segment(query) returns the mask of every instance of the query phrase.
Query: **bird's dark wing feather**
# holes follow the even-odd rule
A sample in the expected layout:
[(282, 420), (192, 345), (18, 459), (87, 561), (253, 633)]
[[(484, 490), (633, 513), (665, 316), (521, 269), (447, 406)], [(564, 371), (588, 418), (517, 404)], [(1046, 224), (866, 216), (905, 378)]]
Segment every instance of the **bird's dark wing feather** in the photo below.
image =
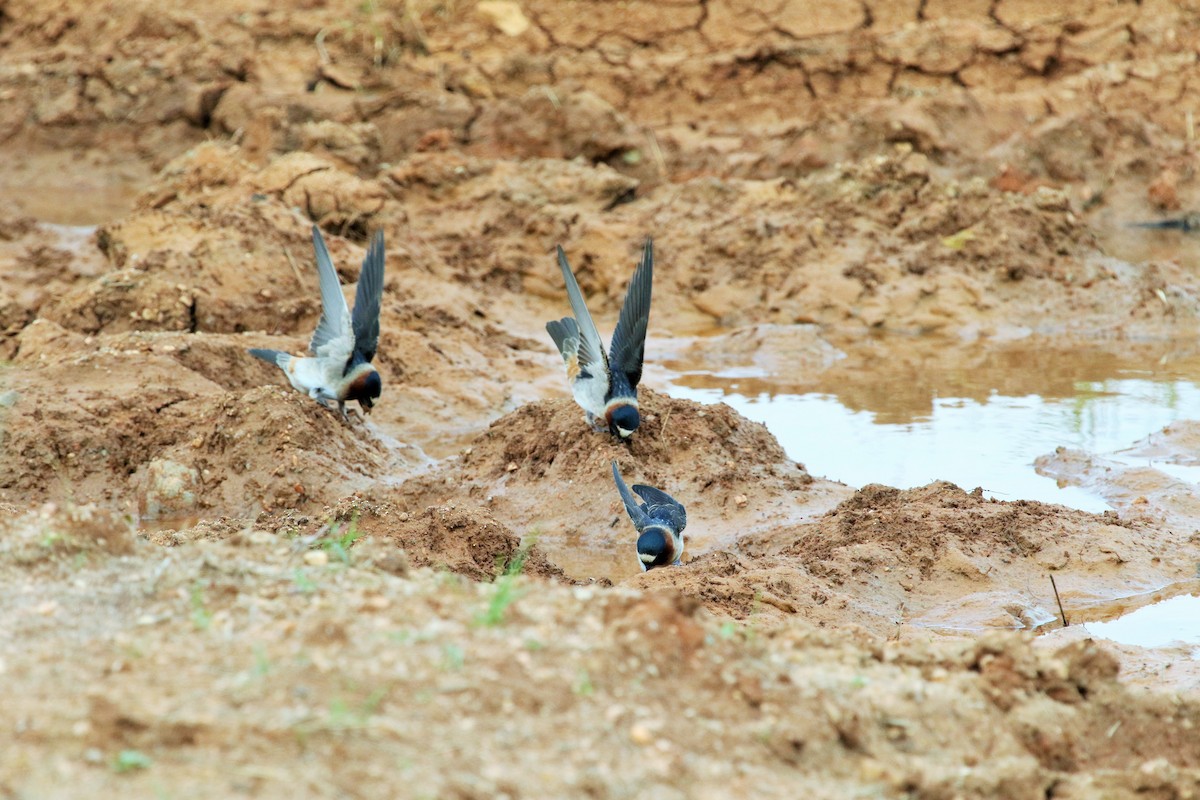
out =
[(636, 389), (642, 375), (645, 339), (647, 332), (651, 301), (653, 274), (653, 247), (651, 238), (647, 238), (641, 260), (628, 287), (627, 292), (612, 339), (609, 363), (610, 371), (623, 373), (632, 389)]
[(578, 355), (580, 366), (590, 374), (607, 374), (607, 363), (600, 334), (588, 310), (579, 285), (570, 267), (562, 247), (558, 246), (556, 250), (558, 263), (560, 267), (572, 312), (580, 334), (580, 341)]
[(612, 468), (613, 477), (628, 515), (639, 533), (643, 530), (648, 521), (645, 513), (639, 505), (620, 475), (616, 461), (612, 461)]
[(647, 516), (651, 519), (669, 524), (677, 533), (683, 531), (687, 523), (686, 511), (683, 505), (666, 493), (656, 488), (639, 484), (632, 486), (633, 491), (645, 502), (643, 509)]
[(376, 354), (380, 329), (379, 322), (384, 276), (385, 248), (383, 231), (379, 230), (372, 240), (362, 266), (357, 286), (355, 302), (352, 314), (352, 323), (355, 340), (355, 353), (370, 363)]

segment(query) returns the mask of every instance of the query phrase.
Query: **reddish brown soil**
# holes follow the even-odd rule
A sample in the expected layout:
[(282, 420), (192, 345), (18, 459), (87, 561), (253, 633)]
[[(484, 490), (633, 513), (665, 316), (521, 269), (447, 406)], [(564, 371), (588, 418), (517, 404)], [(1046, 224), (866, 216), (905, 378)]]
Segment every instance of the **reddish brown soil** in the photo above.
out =
[[(1187, 236), (1125, 227), (1200, 204), (1192, 113), (1199, 73), (1200, 15), (1189, 4), (1108, 0), (869, 0), (856, 4), (577, 0), (214, 2), (199, 6), (0, 0), (0, 586), (0, 796), (825, 797), (1190, 797), (1200, 792), (1200, 671), (1189, 650), (1097, 645), (1080, 626), (1057, 628), (1050, 573), (1077, 622), (1110, 614), (1114, 603), (1193, 581), (1200, 558), (1200, 504), (1190, 483), (1089, 453), (1048, 450), (1037, 469), (1105, 496), (1116, 511), (1099, 515), (937, 483), (908, 490), (848, 486), (809, 475), (764, 428), (727, 408), (668, 397), (660, 379), (675, 364), (755, 364), (779, 386), (836, 395), (846, 406), (911, 419), (959, 384), (927, 374), (931, 360), (1003, 375), (1012, 391), (1078, 357), (1077, 344), (1112, 343), (1112, 363), (1157, 364), (1162, 343), (1196, 336), (1200, 289)], [(319, 224), (350, 294), (370, 233), (382, 228), (388, 244), (379, 359), (385, 394), (372, 415), (342, 423), (244, 350), (263, 346), (302, 352), (320, 314), (309, 230)], [(608, 334), (645, 236), (658, 255), (641, 429), (628, 446), (587, 428), (541, 325), (568, 312), (552, 248), (565, 246), (602, 331)], [(684, 565), (642, 574), (609, 468), (615, 459), (627, 480), (663, 487), (689, 508)], [(1140, 455), (1193, 466), (1197, 430), (1182, 421), (1136, 445)]]

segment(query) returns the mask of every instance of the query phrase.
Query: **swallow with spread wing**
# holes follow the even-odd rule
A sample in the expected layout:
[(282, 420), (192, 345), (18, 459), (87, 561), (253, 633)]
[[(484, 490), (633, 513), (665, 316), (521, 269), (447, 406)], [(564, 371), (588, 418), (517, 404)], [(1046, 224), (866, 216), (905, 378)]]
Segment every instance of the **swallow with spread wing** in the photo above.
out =
[[(638, 533), (637, 548), (638, 560), (643, 571), (663, 566), (680, 564), (684, 548), (683, 532), (687, 523), (685, 507), (663, 491), (646, 485), (634, 484), (632, 493), (621, 477), (616, 461), (612, 461), (613, 477), (626, 510)], [(640, 506), (633, 493), (637, 494), (643, 502)]]
[(614, 435), (626, 440), (639, 426), (637, 387), (642, 375), (645, 340), (650, 309), (653, 272), (653, 242), (647, 238), (641, 260), (630, 282), (612, 339), (610, 353), (605, 355), (603, 343), (561, 246), (557, 248), (557, 255), (573, 316), (546, 323), (546, 328), (565, 361), (568, 378), (575, 400), (585, 410), (589, 424), (598, 429), (606, 427)]
[(382, 385), (379, 373), (371, 363), (376, 353), (380, 329), (379, 322), (384, 275), (385, 250), (383, 232), (378, 231), (372, 240), (360, 272), (353, 314), (348, 309), (339, 279), (319, 228), (314, 225), (312, 231), (322, 304), (322, 314), (309, 346), (312, 357), (296, 357), (281, 351), (257, 348), (249, 349), (250, 354), (281, 368), (294, 388), (307, 394), (322, 405), (335, 401), (342, 418), (348, 421), (344, 404), (356, 399), (364, 413), (369, 413), (381, 393)]

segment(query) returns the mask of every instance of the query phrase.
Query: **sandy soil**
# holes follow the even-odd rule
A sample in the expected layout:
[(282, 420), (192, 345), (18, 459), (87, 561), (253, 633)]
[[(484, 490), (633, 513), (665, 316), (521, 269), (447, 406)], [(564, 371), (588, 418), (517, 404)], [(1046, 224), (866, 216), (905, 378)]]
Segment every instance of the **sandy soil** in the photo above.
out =
[[(1200, 281), (1181, 235), (1126, 227), (1200, 205), (1192, 105), (1200, 78), (1200, 12), (1183, 2), (871, 0), (858, 4), (707, 2), (210, 2), (205, 7), (0, 0), (0, 585), (0, 796), (629, 797), (1196, 797), (1200, 787), (1200, 668), (1187, 651), (1103, 645), (1059, 621), (1049, 575), (1077, 622), (1194, 582), (1200, 557), (1200, 499), (1188, 481), (1081, 451), (1047, 452), (1037, 469), (1103, 496), (1115, 510), (1101, 516), (939, 482), (913, 489), (847, 486), (808, 474), (764, 428), (723, 405), (701, 406), (663, 393), (665, 371), (752, 361), (781, 386), (836, 395), (847, 407), (916, 416), (949, 389), (973, 396), (931, 360), (1004, 375), (1013, 387), (1091, 352), (1086, 369), (1159, 362), (1164, 343), (1193, 339), (1200, 326)], [(320, 312), (308, 229), (323, 227), (342, 280), (352, 292), (369, 233), (382, 228), (389, 243), (379, 359), (385, 394), (371, 417), (343, 424), (244, 351), (257, 345), (301, 352)], [(657, 260), (641, 430), (628, 446), (587, 431), (542, 324), (567, 312), (552, 248), (565, 246), (602, 330), (610, 331), (644, 236), (654, 235)], [(627, 480), (660, 485), (689, 509), (684, 565), (642, 574), (608, 468), (615, 459)], [(1194, 467), (1200, 428), (1181, 420), (1129, 452)]]

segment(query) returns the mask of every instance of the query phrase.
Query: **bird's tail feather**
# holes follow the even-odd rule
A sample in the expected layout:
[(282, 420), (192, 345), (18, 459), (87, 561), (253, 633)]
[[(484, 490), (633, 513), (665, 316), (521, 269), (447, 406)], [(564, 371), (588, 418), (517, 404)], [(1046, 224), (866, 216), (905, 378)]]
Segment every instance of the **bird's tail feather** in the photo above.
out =
[(252, 355), (271, 364), (284, 368), (291, 359), (291, 355), (285, 352), (271, 349), (255, 348), (251, 348), (247, 351)]
[[(571, 317), (566, 317), (560, 320), (551, 321), (546, 323), (546, 328), (559, 351), (565, 357), (578, 349), (578, 341), (580, 334), (578, 325), (575, 319)], [(573, 348), (567, 344), (569, 340), (576, 340)]]

